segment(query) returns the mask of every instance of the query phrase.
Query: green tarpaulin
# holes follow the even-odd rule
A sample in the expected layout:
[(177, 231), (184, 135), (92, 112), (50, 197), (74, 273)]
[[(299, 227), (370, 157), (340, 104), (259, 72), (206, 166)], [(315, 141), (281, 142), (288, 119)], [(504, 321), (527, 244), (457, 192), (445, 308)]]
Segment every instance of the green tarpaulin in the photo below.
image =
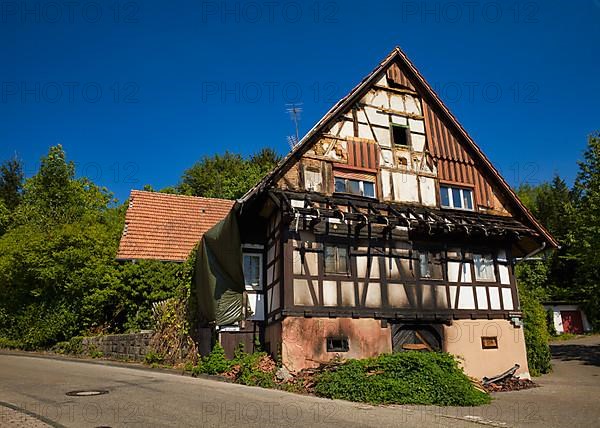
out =
[(214, 322), (218, 325), (230, 325), (242, 319), (242, 309), (244, 286), (241, 245), (239, 230), (235, 213), (233, 209), (225, 218), (204, 234), (198, 250), (194, 276), (194, 284), (196, 291), (201, 319), (209, 323)]

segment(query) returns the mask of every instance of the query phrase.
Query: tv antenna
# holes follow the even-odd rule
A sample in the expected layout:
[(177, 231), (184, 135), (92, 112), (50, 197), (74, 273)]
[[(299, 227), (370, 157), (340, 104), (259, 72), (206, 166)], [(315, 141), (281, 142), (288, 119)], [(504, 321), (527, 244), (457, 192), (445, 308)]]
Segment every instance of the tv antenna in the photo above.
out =
[(294, 149), (294, 148), (298, 143), (298, 141), (295, 136), (288, 136), (286, 137), (289, 147), (290, 145), (290, 149)]
[[(287, 112), (291, 114), (290, 115), (291, 119), (294, 121), (295, 127), (295, 143), (299, 142), (299, 125), (300, 115), (302, 111), (301, 103), (297, 104), (293, 103), (291, 104), (286, 104), (287, 107), (288, 105)], [(289, 142), (289, 137), (288, 140)]]

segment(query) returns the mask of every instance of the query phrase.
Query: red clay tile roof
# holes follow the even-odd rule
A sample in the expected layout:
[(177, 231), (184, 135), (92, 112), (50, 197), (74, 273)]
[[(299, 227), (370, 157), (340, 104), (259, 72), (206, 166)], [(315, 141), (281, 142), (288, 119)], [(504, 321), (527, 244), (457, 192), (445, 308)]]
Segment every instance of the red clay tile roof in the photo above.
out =
[(121, 260), (142, 259), (155, 259), (169, 261), (185, 261), (193, 248), (200, 240), (205, 232), (225, 217), (232, 208), (234, 201), (228, 200), (167, 194), (152, 192), (132, 190), (130, 200), (125, 219), (125, 226), (116, 258)]

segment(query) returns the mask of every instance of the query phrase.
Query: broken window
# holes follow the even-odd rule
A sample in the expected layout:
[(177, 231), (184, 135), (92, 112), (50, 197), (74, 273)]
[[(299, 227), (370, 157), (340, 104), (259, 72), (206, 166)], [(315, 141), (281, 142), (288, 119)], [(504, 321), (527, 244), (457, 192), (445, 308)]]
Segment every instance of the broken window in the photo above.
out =
[(247, 289), (249, 288), (252, 289), (261, 287), (262, 275), (262, 254), (243, 254), (243, 268), (245, 284)]
[(363, 180), (351, 179), (340, 177), (335, 177), (335, 193), (346, 193), (375, 198), (375, 186), (373, 182)]
[(494, 269), (494, 261), (491, 254), (473, 254), (473, 259), (475, 270), (475, 277), (477, 281), (483, 281), (492, 282), (496, 281)]
[(391, 124), (391, 130), (393, 145), (403, 147), (408, 147), (410, 144), (409, 132), (409, 128), (403, 125)]
[(440, 198), (441, 206), (445, 208), (451, 208), (469, 210), (473, 210), (473, 195), (472, 190), (458, 187), (440, 186)]
[(326, 346), (327, 352), (349, 352), (349, 342), (347, 338), (339, 337), (328, 337), (326, 340)]
[(443, 279), (443, 275), (441, 259), (439, 253), (433, 253), (425, 251), (421, 251), (419, 254), (419, 270), (420, 278), (433, 279)]
[(348, 256), (348, 251), (347, 247), (340, 246), (324, 245), (324, 268), (326, 274), (347, 274), (348, 272), (349, 261)]

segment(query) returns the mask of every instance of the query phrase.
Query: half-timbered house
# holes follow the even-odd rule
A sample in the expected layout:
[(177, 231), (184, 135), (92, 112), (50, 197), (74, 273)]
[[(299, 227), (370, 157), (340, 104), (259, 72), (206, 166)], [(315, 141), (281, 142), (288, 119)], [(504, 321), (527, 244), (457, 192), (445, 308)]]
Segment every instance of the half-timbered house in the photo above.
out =
[(229, 345), (255, 334), (270, 353), (278, 353), (287, 369), (298, 370), (337, 356), (359, 358), (408, 349), (445, 350), (460, 357), (467, 373), (478, 377), (498, 373), (519, 363), (519, 374), (528, 375), (518, 291), (514, 275), (514, 260), (557, 245), (552, 236), (540, 225), (402, 51), (397, 47), (345, 97), (335, 104), (273, 171), (236, 203), (234, 210), (241, 240), (245, 290), (240, 322), (217, 326), (222, 342)]

